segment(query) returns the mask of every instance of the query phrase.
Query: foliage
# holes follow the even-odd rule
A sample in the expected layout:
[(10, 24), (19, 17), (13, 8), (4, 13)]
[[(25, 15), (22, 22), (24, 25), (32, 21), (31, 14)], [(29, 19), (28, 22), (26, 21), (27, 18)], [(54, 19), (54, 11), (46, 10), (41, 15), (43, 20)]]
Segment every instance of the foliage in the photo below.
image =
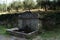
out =
[[(8, 12), (10, 12), (10, 10), (14, 9), (13, 10), (16, 10), (18, 12), (18, 10), (20, 10), (20, 9), (28, 9), (29, 11), (30, 9), (34, 9), (35, 8), (36, 9), (36, 8), (43, 8), (44, 9), (47, 10), (48, 8), (49, 10), (59, 10), (60, 9), (60, 1), (58, 0), (56, 1), (57, 0), (49, 1), (49, 0), (36, 0), (36, 2), (34, 2), (34, 0), (25, 0), (22, 2), (20, 0), (19, 1), (15, 1), (8, 5), (8, 6), (6, 6), (6, 4), (4, 3), (3, 4), (0, 4), (0, 11), (6, 11), (7, 10)], [(7, 8), (6, 8), (7, 7)]]
[(23, 7), (22, 3), (17, 1), (13, 1), (15, 2), (11, 3), (11, 5), (10, 5), (12, 9), (14, 9), (18, 11), (18, 9)]
[(8, 13), (9, 11), (10, 13), (11, 8), (9, 5), (7, 8)]
[(41, 7), (42, 0), (37, 0), (37, 7)]
[(35, 4), (33, 0), (24, 0), (23, 5), (24, 3), (24, 9), (29, 9), (29, 10), (34, 8), (35, 6)]
[(0, 11), (6, 11), (6, 4), (0, 4)]
[(5, 26), (1, 26), (0, 24), (0, 36), (1, 34), (5, 35), (6, 34), (6, 30)]

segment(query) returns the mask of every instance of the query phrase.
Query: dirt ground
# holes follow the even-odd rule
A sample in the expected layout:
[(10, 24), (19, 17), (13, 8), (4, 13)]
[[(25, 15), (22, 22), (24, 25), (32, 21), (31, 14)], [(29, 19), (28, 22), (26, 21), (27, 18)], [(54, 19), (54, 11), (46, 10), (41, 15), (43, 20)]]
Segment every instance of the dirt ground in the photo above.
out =
[(57, 36), (57, 37), (45, 38), (41, 38), (43, 37), (37, 36), (36, 38), (30, 39), (20, 38), (12, 36), (8, 36), (0, 35), (0, 40), (60, 40), (60, 37)]

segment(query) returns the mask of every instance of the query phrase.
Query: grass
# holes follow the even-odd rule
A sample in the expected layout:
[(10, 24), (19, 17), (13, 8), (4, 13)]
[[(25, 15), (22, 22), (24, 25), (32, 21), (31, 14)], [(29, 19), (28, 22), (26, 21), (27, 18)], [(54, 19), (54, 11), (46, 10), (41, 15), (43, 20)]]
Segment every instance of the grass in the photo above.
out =
[(47, 31), (43, 33), (41, 33), (38, 35), (36, 35), (38, 36), (29, 40), (32, 40), (34, 39), (39, 40), (37, 39), (42, 40), (60, 40), (60, 28), (57, 28), (52, 31)]
[(7, 28), (4, 26), (0, 26), (0, 35), (9, 35), (6, 31)]
[[(51, 31), (46, 31), (43, 33), (41, 33), (37, 36), (39, 37), (34, 39), (45, 40), (60, 40), (60, 28), (56, 28)], [(60, 25), (59, 24), (59, 26), (60, 26)], [(57, 25), (57, 27), (58, 27), (58, 26)]]
[(52, 37), (56, 37), (56, 36), (60, 35), (59, 33), (60, 33), (60, 32), (58, 32), (50, 31), (51, 32), (46, 32), (41, 34), (40, 36), (43, 37), (48, 38)]
[(54, 31), (46, 31), (46, 32), (39, 35), (40, 36), (42, 40), (60, 40), (60, 28), (56, 29), (52, 30)]
[[(50, 40), (50, 38), (55, 38), (53, 39), (57, 38), (55, 39), (60, 39), (60, 28), (57, 28), (52, 31), (47, 31), (38, 35), (40, 37), (41, 37), (42, 40), (48, 40), (46, 39)], [(9, 35), (6, 31), (7, 28), (4, 26), (0, 26), (0, 35)], [(32, 40), (34, 38), (29, 39)]]
[(4, 26), (0, 26), (0, 34), (5, 34), (6, 32), (6, 30)]

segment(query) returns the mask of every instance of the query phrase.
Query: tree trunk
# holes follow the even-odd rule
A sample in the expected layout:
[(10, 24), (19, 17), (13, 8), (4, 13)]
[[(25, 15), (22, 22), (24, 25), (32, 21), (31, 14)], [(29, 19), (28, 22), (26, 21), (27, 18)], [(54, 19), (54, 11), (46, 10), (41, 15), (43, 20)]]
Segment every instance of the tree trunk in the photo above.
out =
[(47, 11), (47, 5), (45, 5), (45, 11)]

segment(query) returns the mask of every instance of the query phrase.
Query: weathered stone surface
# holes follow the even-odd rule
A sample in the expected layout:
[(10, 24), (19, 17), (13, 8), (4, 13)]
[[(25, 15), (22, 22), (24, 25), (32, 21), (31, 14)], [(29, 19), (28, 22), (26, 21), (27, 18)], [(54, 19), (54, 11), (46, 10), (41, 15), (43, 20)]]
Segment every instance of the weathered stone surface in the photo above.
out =
[[(42, 20), (39, 20), (40, 15), (37, 13), (28, 12), (24, 12), (23, 14), (18, 15), (18, 19), (19, 17), (18, 22), (18, 27), (20, 28), (24, 28), (26, 26), (31, 27), (32, 30), (38, 30), (40, 26), (41, 25), (42, 25), (40, 21)], [(40, 25), (39, 26), (39, 24), (40, 24)]]
[[(21, 37), (25, 37), (28, 38), (33, 36), (31, 35), (35, 36), (37, 33), (38, 35), (38, 31), (41, 26), (42, 28), (42, 23), (40, 19), (39, 20), (40, 16), (39, 14), (38, 16), (38, 13), (26, 12), (22, 13), (24, 14), (20, 14), (19, 13), (18, 18), (17, 22), (18, 20), (17, 24), (19, 25), (16, 25), (20, 28), (18, 29), (20, 30), (14, 31), (14, 29), (11, 31), (7, 31), (14, 35), (16, 35)], [(42, 18), (42, 17), (41, 16), (41, 18)], [(11, 30), (11, 29), (10, 28), (10, 30)]]
[(38, 14), (36, 13), (29, 12), (25, 12), (22, 14), (18, 15), (20, 19), (21, 18), (38, 18)]

